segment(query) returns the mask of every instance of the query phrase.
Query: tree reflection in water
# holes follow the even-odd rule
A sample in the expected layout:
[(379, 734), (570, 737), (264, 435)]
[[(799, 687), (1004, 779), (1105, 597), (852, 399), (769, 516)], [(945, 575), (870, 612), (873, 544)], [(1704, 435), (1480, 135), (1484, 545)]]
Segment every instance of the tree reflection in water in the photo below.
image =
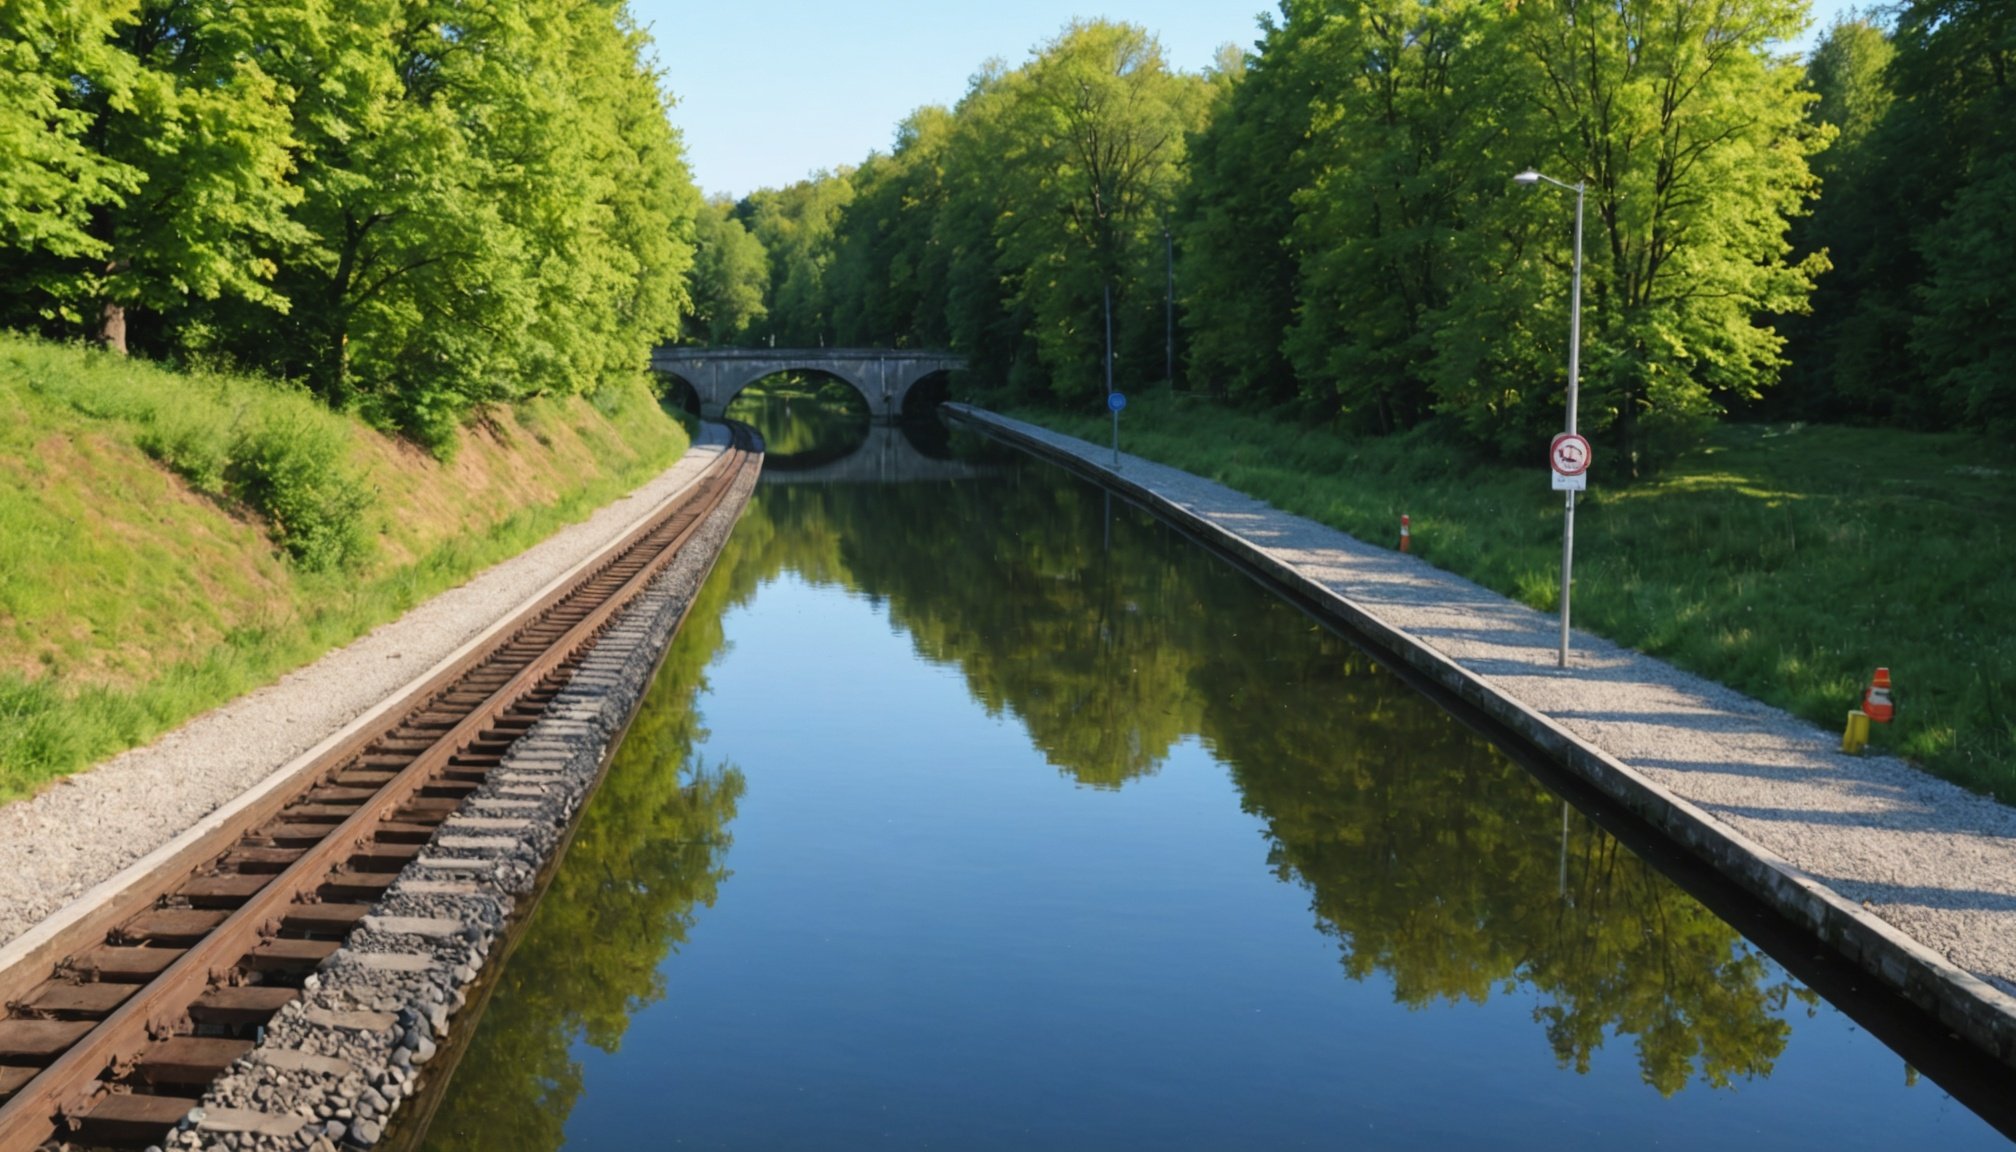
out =
[(1405, 1005), (1474, 1001), (1524, 991), (1560, 1065), (1586, 1072), (1612, 1037), (1629, 1037), (1642, 1080), (1663, 1094), (1768, 1075), (1787, 1044), (1790, 1001), (1816, 1002), (1726, 924), (1580, 816), (1564, 821), (1562, 803), (1500, 752), (1353, 648), (1140, 512), (1108, 506), (1088, 489), (1043, 467), (1011, 462), (1006, 478), (945, 485), (760, 489), (688, 622), (509, 970), (428, 1142), (429, 1148), (555, 1148), (581, 1078), (567, 1051), (576, 1038), (613, 1050), (632, 1012), (661, 993), (660, 967), (726, 878), (727, 831), (743, 781), (733, 769), (702, 771), (693, 759), (705, 665), (722, 649), (721, 615), (785, 571), (880, 602), (924, 659), (959, 669), (972, 696), (992, 714), (1014, 716), (1050, 763), (1083, 787), (1112, 790), (1157, 770), (1176, 743), (1196, 736), (1232, 774), (1246, 810), (1265, 823), (1275, 875), (1306, 889), (1317, 928), (1337, 941), (1342, 969), (1354, 981), (1383, 972)]
[(703, 590), (588, 809), (564, 861), (504, 970), (468, 1052), (425, 1138), (428, 1149), (543, 1150), (561, 1147), (565, 1122), (583, 1088), (581, 1067), (571, 1053), (577, 1040), (613, 1053), (620, 1045), (632, 1015), (664, 995), (663, 961), (684, 942), (700, 907), (711, 907), (729, 873), (725, 861), (743, 777), (733, 766), (704, 766), (694, 752), (702, 733), (693, 701), (704, 686), (704, 667), (722, 648), (723, 583), (716, 581)]
[(847, 455), (868, 436), (872, 414), (863, 398), (850, 386), (824, 373), (785, 372), (759, 381), (740, 391), (727, 408), (727, 417), (753, 425), (765, 439), (766, 467), (805, 468)]
[(1196, 735), (1232, 773), (1247, 810), (1267, 823), (1276, 875), (1307, 888), (1318, 928), (1339, 941), (1342, 967), (1354, 980), (1384, 971), (1404, 1004), (1485, 1000), (1495, 988), (1529, 987), (1547, 1000), (1534, 1012), (1561, 1064), (1585, 1072), (1609, 1035), (1631, 1036), (1642, 1080), (1669, 1096), (1695, 1076), (1715, 1087), (1770, 1073), (1791, 1031), (1782, 1014), (1790, 998), (1816, 1001), (1721, 920), (1595, 826), (1575, 818), (1564, 836), (1560, 801), (1514, 762), (1355, 649), (1143, 513), (1122, 505), (1107, 532), (1105, 501), (1051, 470), (1030, 464), (1005, 484), (896, 488), (864, 494), (801, 490), (766, 492), (762, 513), (779, 541), (808, 545), (802, 569), (881, 599), (924, 658), (958, 666), (977, 701), (1018, 718), (1050, 762), (1085, 786), (1115, 788), (1156, 769), (1180, 740)]

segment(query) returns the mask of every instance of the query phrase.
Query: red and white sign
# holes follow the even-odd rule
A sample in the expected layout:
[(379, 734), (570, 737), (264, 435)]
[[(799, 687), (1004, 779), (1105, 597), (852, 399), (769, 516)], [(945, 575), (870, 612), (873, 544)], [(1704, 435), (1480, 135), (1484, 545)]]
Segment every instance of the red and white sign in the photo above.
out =
[(1586, 474), (1591, 458), (1591, 449), (1588, 440), (1578, 434), (1563, 433), (1555, 436), (1550, 448), (1550, 465), (1555, 490), (1582, 491), (1586, 486)]

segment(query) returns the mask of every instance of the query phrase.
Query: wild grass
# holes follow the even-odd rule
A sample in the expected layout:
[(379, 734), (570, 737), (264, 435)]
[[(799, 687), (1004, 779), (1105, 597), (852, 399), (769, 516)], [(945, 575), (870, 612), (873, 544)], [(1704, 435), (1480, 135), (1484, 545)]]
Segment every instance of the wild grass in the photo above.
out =
[(371, 495), (345, 458), (353, 426), (300, 390), (275, 382), (214, 372), (171, 374), (152, 364), (14, 337), (0, 338), (0, 373), (33, 393), (90, 419), (127, 430), (136, 446), (204, 494), (243, 503), (268, 521), (275, 539), (296, 562), (317, 571), (363, 560), (369, 543), (363, 520)]
[[(1577, 502), (1574, 623), (1838, 731), (1877, 666), (1889, 667), (1896, 685), (1897, 721), (1876, 729), (1875, 743), (1965, 786), (2016, 803), (2016, 461), (1981, 437), (1798, 425), (1729, 425), (1656, 475), (1627, 483), (1598, 454), (1589, 491)], [(1410, 515), (1416, 555), (1538, 609), (1557, 612), (1562, 498), (1550, 490), (1544, 460), (1529, 468), (1476, 459), (1425, 431), (1388, 439), (1350, 438), (1162, 391), (1136, 397), (1121, 419), (1122, 449), (1214, 479), (1369, 541), (1396, 544), (1400, 514)], [(1105, 415), (1020, 411), (1014, 414), (1102, 444), (1110, 433)]]
[(0, 336), (0, 799), (13, 798), (154, 737), (208, 709), (268, 683), (581, 518), (656, 473), (682, 452), (689, 440), (642, 386), (611, 389), (591, 401), (537, 401), (497, 416), (489, 430), (470, 430), (453, 465), (391, 441), (277, 383), (219, 374), (183, 375), (89, 351)]

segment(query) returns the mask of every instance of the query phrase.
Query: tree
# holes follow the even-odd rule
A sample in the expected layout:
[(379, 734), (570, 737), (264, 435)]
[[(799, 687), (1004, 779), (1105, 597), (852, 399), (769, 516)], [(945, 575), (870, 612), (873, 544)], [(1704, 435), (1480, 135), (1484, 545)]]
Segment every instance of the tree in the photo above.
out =
[(853, 199), (852, 169), (843, 168), (835, 172), (821, 172), (781, 190), (760, 190), (745, 198), (737, 207), (737, 216), (762, 245), (770, 260), (767, 335), (779, 344), (803, 347), (825, 346), (835, 342), (831, 306), (825, 282), (827, 269), (833, 258), (835, 230), (842, 212)]
[(1303, 392), (1326, 413), (1340, 410), (1361, 428), (1384, 433), (1414, 426), (1432, 411), (1432, 360), (1455, 293), (1472, 273), (1461, 234), (1505, 177), (1478, 160), (1498, 153), (1517, 113), (1506, 105), (1492, 5), (1473, 1), (1363, 0), (1300, 9), (1312, 25), (1299, 48), (1321, 81), (1311, 102), (1311, 124), (1298, 164), (1306, 182), (1295, 193), (1294, 249), (1299, 253), (1300, 308), (1285, 341)]
[(1816, 97), (1808, 112), (1814, 123), (1832, 131), (1834, 141), (1812, 164), (1823, 191), (1810, 216), (1794, 223), (1795, 251), (1825, 253), (1833, 268), (1817, 282), (1808, 316), (1794, 316), (1787, 321), (1787, 396), (1772, 407), (1811, 418), (1838, 418), (1846, 412), (1873, 413), (1893, 410), (1894, 386), (1858, 387), (1873, 380), (1855, 365), (1868, 363), (1868, 349), (1881, 346), (1887, 329), (1901, 345), (1901, 332), (1894, 323), (1866, 327), (1867, 316), (1850, 321), (1858, 302), (1881, 282), (1882, 269), (1895, 266), (1911, 247), (1910, 231), (1892, 226), (1895, 214), (1905, 207), (1883, 172), (1880, 133), (1894, 103), (1886, 72), (1895, 52), (1889, 34), (1869, 17), (1850, 13), (1839, 18), (1822, 37), (1807, 64), (1807, 83)]
[(1923, 355), (1934, 386), (1964, 424), (1988, 430), (2006, 439), (2016, 438), (2016, 152), (2005, 150), (1985, 158), (1955, 198), (1952, 212), (1925, 239), (1930, 276), (1922, 291), (1926, 314), (1913, 325), (1912, 346)]
[(1189, 347), (1188, 368), (1192, 384), (1222, 395), (1271, 404), (1291, 399), (1298, 393), (1295, 375), (1282, 350), (1283, 336), (1295, 319), (1298, 270), (1292, 247), (1295, 191), (1307, 184), (1302, 144), (1310, 134), (1313, 111), (1310, 91), (1319, 80), (1304, 49), (1307, 4), (1284, 5), (1285, 22), (1265, 21), (1257, 51), (1236, 68), (1222, 67), (1214, 78), (1211, 107), (1204, 126), (1189, 142), (1189, 161), (1176, 212), (1184, 260), (1179, 292)]
[(129, 309), (173, 310), (192, 297), (211, 300), (223, 295), (283, 311), (289, 302), (270, 285), (275, 269), (270, 248), (296, 238), (298, 229), (287, 213), (301, 195), (288, 179), (293, 164), (287, 90), (259, 63), (269, 46), (291, 40), (305, 11), (300, 3), (265, 0), (143, 0), (135, 20), (118, 29), (111, 46), (134, 62), (124, 88), (100, 90), (85, 102), (96, 119), (91, 135), (100, 154), (134, 173), (138, 188), (94, 213), (91, 228), (97, 251), (50, 286), (59, 300), (95, 302), (94, 337), (109, 350), (127, 352)]
[[(90, 137), (98, 122), (92, 105), (130, 102), (134, 62), (111, 45), (113, 33), (133, 20), (135, 0), (12, 0), (0, 8), (0, 154), (8, 158), (0, 167), (0, 250), (15, 267), (8, 272), (8, 307), (17, 320), (30, 320), (39, 312), (57, 311), (76, 321), (75, 301), (56, 291), (46, 261), (103, 260), (107, 243), (91, 231), (94, 214), (121, 204), (141, 183), (142, 174), (99, 150)], [(41, 292), (23, 292), (28, 280)]]
[(1975, 0), (1911, 0), (1890, 10), (1896, 22), (1889, 37), (1867, 16), (1841, 21), (1814, 54), (1813, 73), (1819, 114), (1842, 132), (1841, 147), (1819, 165), (1830, 184), (1807, 234), (1833, 256), (1840, 274), (1815, 296), (1815, 317), (1799, 331), (1798, 380), (1811, 412), (1936, 429), (1960, 426), (2005, 430), (2016, 404), (2007, 382), (2016, 357), (2007, 338), (2016, 271), (2005, 258), (2016, 98), (2009, 75), (2016, 60), (2016, 18), (2006, 5)]
[(1042, 386), (1057, 397), (1086, 398), (1103, 390), (1103, 299), (1110, 287), (1120, 337), (1138, 366), (1161, 349), (1159, 293), (1139, 291), (1152, 263), (1159, 272), (1160, 232), (1171, 214), (1188, 132), (1200, 127), (1208, 99), (1203, 79), (1169, 70), (1157, 39), (1136, 25), (1076, 21), (1023, 69), (1005, 78), (999, 178), (1010, 209), (999, 217), (996, 230), (1002, 264), (1013, 273), (1016, 286), (1008, 305), (1027, 312)]
[(953, 346), (973, 360), (968, 386), (1011, 390), (1024, 397), (1087, 396), (1103, 387), (1103, 293), (1113, 290), (1120, 363), (1128, 377), (1163, 375), (1162, 231), (1170, 223), (1188, 133), (1202, 125), (1208, 81), (1168, 69), (1157, 41), (1140, 27), (1104, 22), (1073, 23), (1019, 70), (990, 60), (953, 110), (923, 108), (902, 125), (892, 154), (871, 156), (861, 167), (750, 195), (736, 210), (771, 255), (770, 328), (779, 340), (804, 344), (831, 339)]
[(944, 198), (932, 227), (933, 242), (945, 265), (944, 320), (951, 346), (968, 356), (973, 368), (968, 378), (980, 391), (1006, 389), (1010, 380), (1030, 376), (1037, 359), (1025, 310), (1014, 304), (1020, 272), (1002, 262), (997, 235), (1003, 213), (1011, 207), (999, 178), (1000, 159), (1007, 144), (1006, 126), (1008, 71), (1003, 63), (994, 59), (983, 66), (956, 107), (944, 167)]
[[(1776, 381), (1782, 340), (1765, 318), (1801, 310), (1825, 257), (1789, 261), (1788, 225), (1815, 191), (1807, 160), (1826, 140), (1806, 121), (1801, 69), (1775, 50), (1800, 29), (1804, 7), (1795, 0), (1628, 0), (1624, 3), (1546, 0), (1513, 7), (1501, 28), (1507, 82), (1501, 104), (1531, 114), (1493, 155), (1509, 173), (1529, 165), (1588, 190), (1581, 418), (1585, 430), (1610, 433), (1629, 469), (1665, 431), (1684, 432), (1734, 399), (1754, 398)], [(1442, 328), (1434, 374), (1439, 404), (1481, 437), (1505, 447), (1530, 446), (1560, 424), (1560, 385), (1537, 386), (1538, 365), (1564, 365), (1572, 216), (1557, 196), (1511, 198), (1506, 189), (1469, 233), (1481, 242), (1462, 256), (1477, 278), (1452, 301)]]
[(724, 197), (703, 205), (695, 220), (695, 253), (691, 312), (683, 329), (686, 339), (717, 345), (733, 345), (767, 314), (765, 298), (769, 282), (769, 262), (763, 246), (734, 215), (734, 203)]
[(889, 155), (873, 154), (853, 173), (854, 197), (836, 221), (834, 258), (826, 280), (838, 337), (841, 343), (895, 346), (941, 346), (948, 340), (943, 302), (947, 264), (932, 232), (945, 198), (944, 167), (953, 132), (952, 112), (942, 107), (930, 106), (917, 110), (899, 126), (894, 149)]
[(517, 129), (485, 144), (503, 178), (498, 187), (506, 217), (525, 238), (536, 277), (536, 321), (517, 371), (543, 390), (585, 394), (641, 369), (656, 344), (677, 334), (688, 300), (695, 217), (701, 206), (657, 75), (641, 64), (649, 43), (621, 8), (542, 1), (524, 4), (525, 27), (513, 38), (522, 57), (498, 83), (500, 110), (518, 113)]
[(1912, 324), (1910, 344), (1947, 419), (2011, 435), (2016, 429), (2016, 264), (2009, 247), (2016, 234), (2011, 214), (2016, 208), (2016, 10), (1989, 0), (1913, 0), (1899, 14), (1894, 72), (1897, 96), (1889, 142), (1901, 168), (1937, 165), (1918, 179), (1935, 181), (1940, 211), (1920, 223), (1917, 245), (1928, 273), (1918, 294), (1919, 313)]
[(293, 92), (300, 233), (275, 249), (276, 286), (295, 306), (278, 320), (219, 309), (207, 318), (226, 351), (309, 383), (322, 398), (439, 447), (473, 407), (541, 392), (583, 392), (644, 367), (652, 343), (677, 331), (691, 256), (691, 220), (698, 203), (653, 75), (640, 64), (645, 40), (615, 8), (541, 0), (472, 7), (443, 0), (367, 0), (335, 7), (274, 43), (268, 66)]

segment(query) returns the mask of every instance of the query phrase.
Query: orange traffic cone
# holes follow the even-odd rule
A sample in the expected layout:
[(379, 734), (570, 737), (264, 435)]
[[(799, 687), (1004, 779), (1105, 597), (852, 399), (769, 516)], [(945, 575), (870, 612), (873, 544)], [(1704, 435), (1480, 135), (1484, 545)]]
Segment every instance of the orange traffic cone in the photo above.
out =
[(1400, 552), (1406, 553), (1410, 552), (1411, 530), (1411, 521), (1409, 515), (1403, 514), (1401, 517), (1400, 538), (1398, 547)]
[(1888, 667), (1879, 667), (1875, 671), (1871, 686), (1865, 690), (1862, 711), (1867, 714), (1870, 721), (1876, 723), (1889, 723), (1894, 717), (1894, 705), (1891, 695), (1891, 679)]

